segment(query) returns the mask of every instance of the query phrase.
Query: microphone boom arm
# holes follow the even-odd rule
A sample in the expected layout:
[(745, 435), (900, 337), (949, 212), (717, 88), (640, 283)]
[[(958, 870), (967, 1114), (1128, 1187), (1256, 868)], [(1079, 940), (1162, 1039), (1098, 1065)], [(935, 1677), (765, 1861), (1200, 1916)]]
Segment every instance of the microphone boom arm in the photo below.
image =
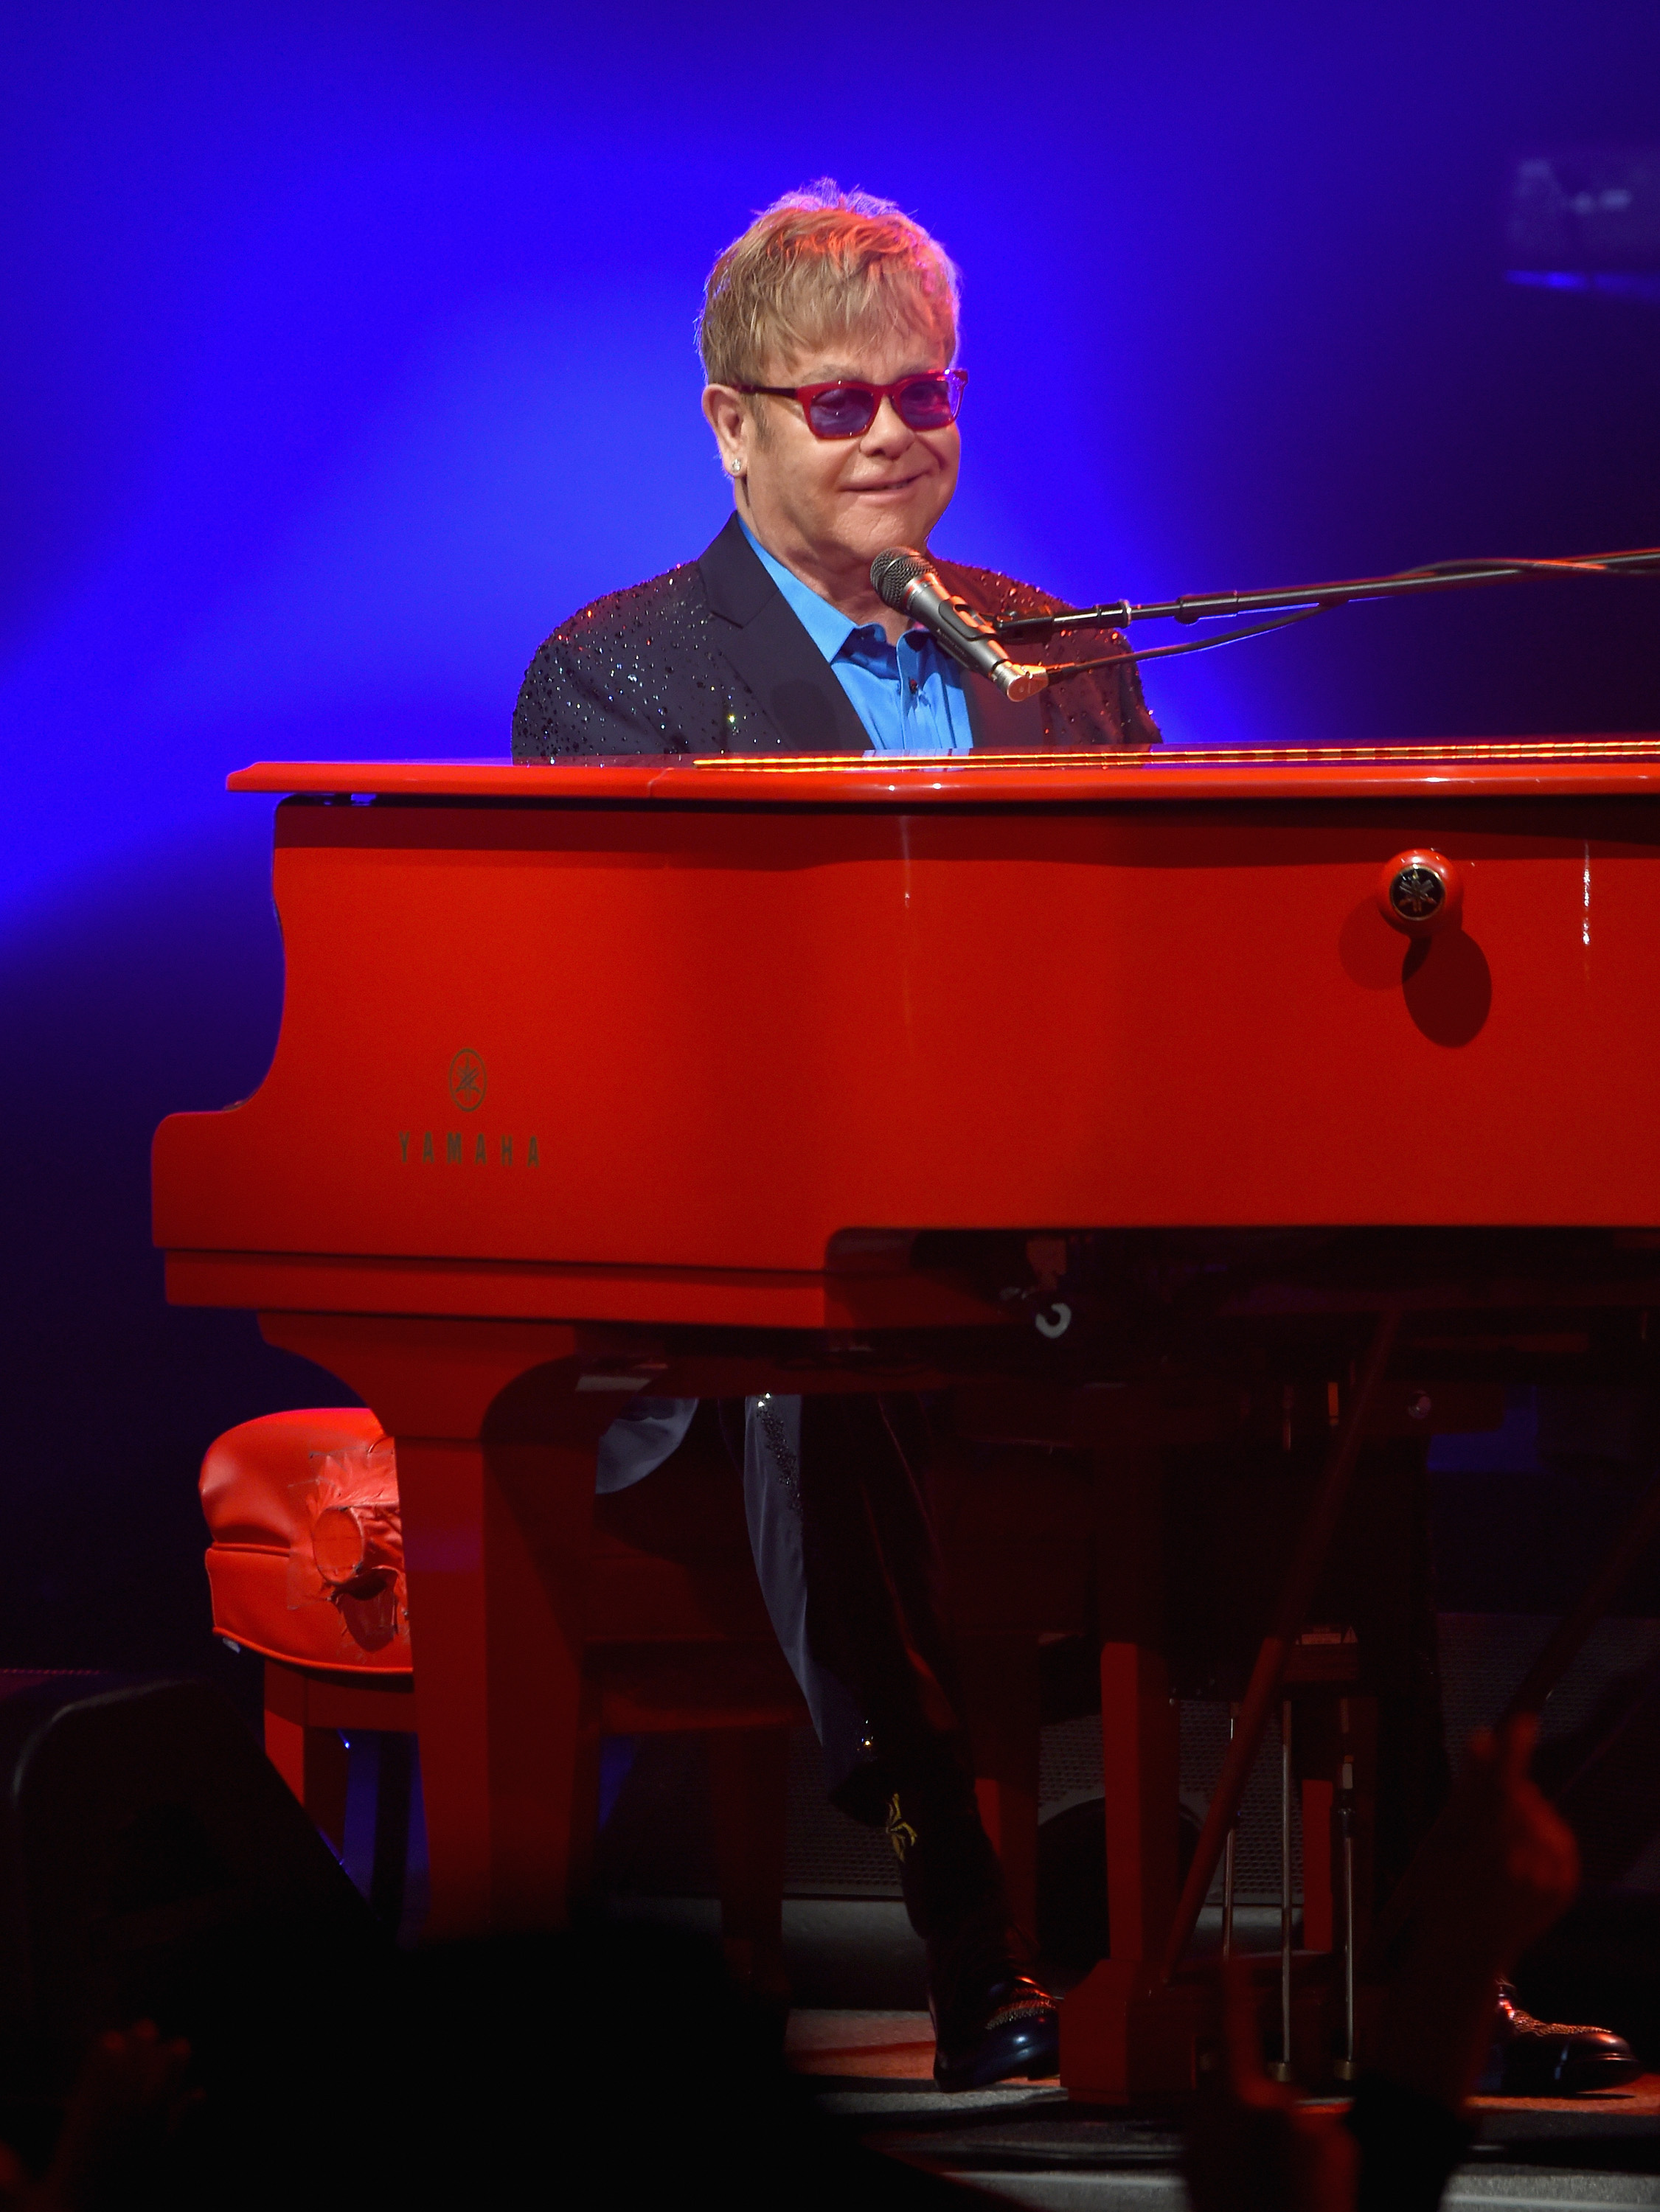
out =
[(1192, 594), (1168, 601), (1135, 604), (1122, 601), (1054, 615), (1006, 617), (990, 625), (998, 638), (1037, 644), (1059, 633), (1087, 629), (1120, 628), (1139, 619), (1172, 618), (1183, 624), (1256, 614), (1316, 612), (1363, 599), (1383, 599), (1526, 580), (1539, 575), (1660, 574), (1660, 548), (1630, 550), (1577, 558), (1443, 562), (1388, 575), (1286, 589)]

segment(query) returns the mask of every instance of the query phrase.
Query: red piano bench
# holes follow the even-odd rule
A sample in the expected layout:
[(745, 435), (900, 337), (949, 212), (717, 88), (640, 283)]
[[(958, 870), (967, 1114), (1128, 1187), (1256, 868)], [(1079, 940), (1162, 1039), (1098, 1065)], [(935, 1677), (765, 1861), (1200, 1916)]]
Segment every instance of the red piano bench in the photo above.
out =
[[(362, 1407), (282, 1412), (242, 1424), (221, 1436), (206, 1453), (198, 1488), (211, 1539), (206, 1556), (215, 1632), (265, 1658), (265, 1741), (268, 1757), (337, 1850), (344, 1841), (349, 1762), (341, 1732), (370, 1730), (401, 1735), (415, 1729), (413, 1686), (394, 1453), (374, 1414)], [(383, 1789), (378, 1813), (407, 1832), (407, 1784), (398, 1802)], [(377, 1865), (386, 1863), (386, 1838), (377, 1835)]]
[[(696, 1730), (707, 1738), (715, 1856), (727, 1954), (735, 1972), (765, 1990), (781, 1984), (786, 1732), (809, 1717), (770, 1626), (751, 1559), (739, 1480), (727, 1463), (694, 1439), (647, 1484), (595, 1501), (585, 1666), (587, 1692), (574, 1829), (574, 1888), (590, 1879), (598, 1823), (599, 1746), (604, 1736)], [(307, 1811), (337, 1846), (344, 1833), (347, 1763), (341, 1730), (414, 1731), (416, 1706), (393, 1444), (367, 1408), (283, 1412), (240, 1425), (217, 1439), (204, 1460), (199, 1492), (212, 1538), (207, 1558), (216, 1633), (264, 1656), (265, 1749)]]

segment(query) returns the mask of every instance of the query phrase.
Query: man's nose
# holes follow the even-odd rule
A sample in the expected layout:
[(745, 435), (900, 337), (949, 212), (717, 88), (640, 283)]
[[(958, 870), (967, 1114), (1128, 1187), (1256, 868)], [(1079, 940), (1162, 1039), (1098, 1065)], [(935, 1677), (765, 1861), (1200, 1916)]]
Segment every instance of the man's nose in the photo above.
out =
[(878, 452), (902, 450), (914, 441), (915, 434), (897, 413), (891, 395), (885, 395), (872, 423), (860, 442), (866, 449)]

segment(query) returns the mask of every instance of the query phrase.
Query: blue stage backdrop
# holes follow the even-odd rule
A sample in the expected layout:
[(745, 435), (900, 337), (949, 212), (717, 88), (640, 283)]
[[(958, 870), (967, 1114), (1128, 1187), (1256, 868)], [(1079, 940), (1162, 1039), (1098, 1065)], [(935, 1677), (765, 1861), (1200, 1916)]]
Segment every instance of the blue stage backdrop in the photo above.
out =
[[(226, 7), (46, 3), (11, 12), (0, 108), (6, 188), (0, 715), (5, 748), (0, 951), (6, 1018), (8, 1510), (0, 1660), (176, 1662), (204, 1648), (192, 1468), (216, 1427), (337, 1387), (260, 1346), (242, 1318), (167, 1314), (147, 1238), (147, 1138), (164, 1110), (220, 1104), (257, 1084), (275, 1034), (281, 962), (266, 890), (267, 806), (222, 795), (225, 771), (256, 756), (501, 754), (520, 672), (543, 634), (583, 600), (696, 553), (727, 505), (698, 409), (692, 321), (710, 258), (777, 191), (824, 172), (892, 196), (936, 230), (965, 269), (966, 469), (939, 547), (1090, 599), (1361, 573), (1442, 555), (1587, 550), (1658, 538), (1660, 308), (1645, 294), (1505, 283), (1502, 195), (1518, 153), (1654, 139), (1660, 20), (1651, 7), (1380, 0), (1371, 5), (963, 6), (931, 14), (775, 11), (263, 0)], [(1183, 744), (1660, 725), (1659, 586), (1566, 585), (1346, 615), (1152, 675), (1155, 710)]]

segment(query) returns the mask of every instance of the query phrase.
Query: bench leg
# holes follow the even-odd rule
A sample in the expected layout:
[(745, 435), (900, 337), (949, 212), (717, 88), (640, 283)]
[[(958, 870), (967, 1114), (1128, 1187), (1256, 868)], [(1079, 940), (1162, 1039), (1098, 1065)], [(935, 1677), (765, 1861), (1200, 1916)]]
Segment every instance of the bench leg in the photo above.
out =
[(732, 1729), (708, 1730), (706, 1734), (716, 1867), (721, 1900), (723, 1949), (733, 1979), (763, 1999), (787, 2004), (789, 1992), (783, 1957), (781, 1910), (785, 1849), (787, 1733), (783, 1729)]
[(976, 1798), (982, 1824), (1000, 1858), (1012, 1918), (1027, 1936), (1036, 1936), (1040, 1735), (1041, 1731), (1037, 1642), (1034, 1636), (965, 1638), (957, 1654), (974, 1758)]
[(382, 1732), (379, 1737), (374, 1831), (368, 1897), (379, 1922), (395, 1936), (404, 1913), (413, 1787), (416, 1737), (408, 1732)]
[(310, 1817), (337, 1851), (344, 1845), (349, 1770), (347, 1749), (338, 1729), (309, 1725), (306, 1714), (306, 1680), (298, 1671), (268, 1661), (265, 1667), (264, 1730), (265, 1753)]

